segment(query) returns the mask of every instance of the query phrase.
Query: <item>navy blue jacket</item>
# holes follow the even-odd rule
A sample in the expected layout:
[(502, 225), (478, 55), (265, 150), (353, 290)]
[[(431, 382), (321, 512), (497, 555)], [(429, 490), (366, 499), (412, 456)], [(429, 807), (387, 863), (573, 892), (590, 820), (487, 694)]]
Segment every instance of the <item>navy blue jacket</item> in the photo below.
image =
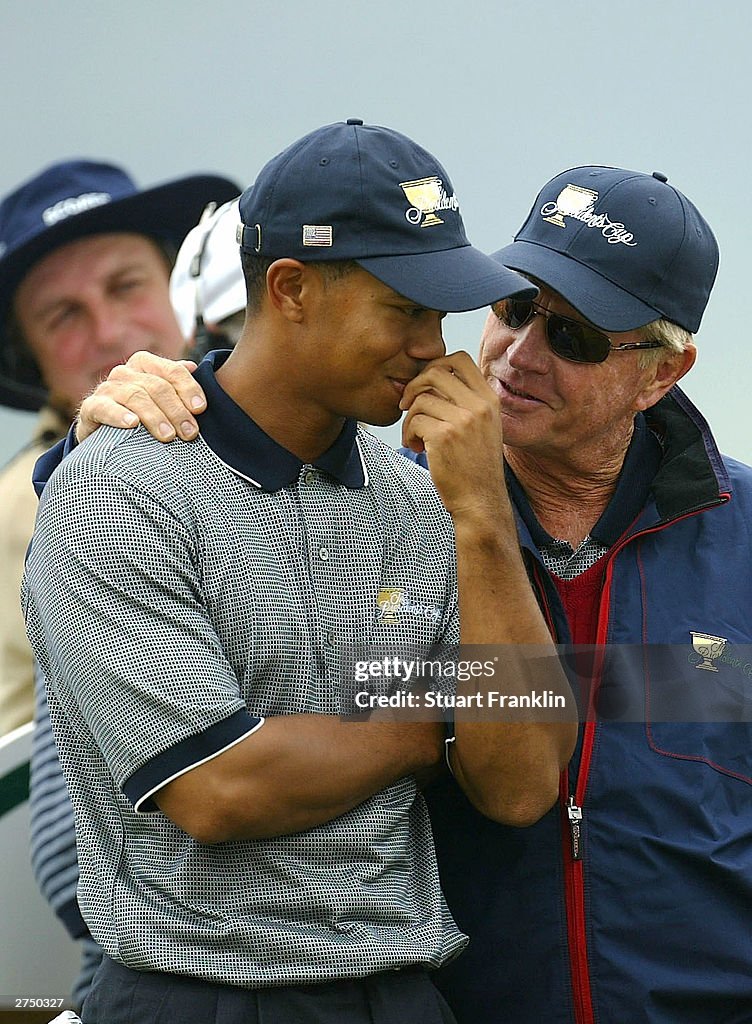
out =
[[(435, 976), (461, 1024), (722, 1024), (752, 1022), (752, 646), (752, 469), (720, 456), (704, 420), (679, 389), (673, 389), (646, 417), (663, 442), (664, 454), (645, 507), (605, 560), (598, 640), (606, 645), (603, 662), (591, 661), (592, 677), (574, 683), (592, 685), (601, 715), (581, 726), (577, 750), (562, 784), (560, 803), (531, 829), (498, 826), (475, 811), (451, 779), (435, 785), (428, 794), (444, 889), (459, 926), (470, 935), (469, 949)], [(559, 599), (526, 528), (519, 522), (520, 540), (534, 586), (556, 639), (566, 643), (569, 634)], [(720, 638), (705, 670), (693, 645), (692, 631)], [(567, 804), (581, 809), (579, 859), (574, 859)]]

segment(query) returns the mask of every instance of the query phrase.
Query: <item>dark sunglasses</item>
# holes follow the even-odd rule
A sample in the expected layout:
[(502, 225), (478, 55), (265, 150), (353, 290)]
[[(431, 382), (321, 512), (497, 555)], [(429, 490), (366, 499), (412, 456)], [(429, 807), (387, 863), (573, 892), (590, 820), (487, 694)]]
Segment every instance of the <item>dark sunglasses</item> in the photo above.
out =
[(602, 363), (611, 352), (644, 349), (653, 349), (661, 347), (661, 341), (650, 341), (612, 345), (609, 337), (591, 326), (542, 308), (531, 300), (517, 299), (507, 299), (494, 306), (494, 312), (505, 325), (514, 330), (521, 328), (537, 315), (545, 317), (546, 323), (546, 336), (549, 346), (556, 355), (567, 360), (584, 363)]

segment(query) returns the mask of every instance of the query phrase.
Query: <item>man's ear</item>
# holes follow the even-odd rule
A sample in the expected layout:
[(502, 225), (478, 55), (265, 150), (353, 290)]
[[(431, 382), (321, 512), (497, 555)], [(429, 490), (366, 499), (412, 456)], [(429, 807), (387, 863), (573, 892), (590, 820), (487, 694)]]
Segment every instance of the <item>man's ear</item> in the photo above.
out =
[(290, 258), (284, 258), (274, 261), (267, 270), (266, 281), (267, 297), (273, 307), (286, 319), (296, 323), (303, 321), (304, 293), (308, 269), (304, 263)]
[(667, 352), (666, 357), (650, 367), (651, 373), (642, 392), (637, 398), (637, 409), (643, 411), (655, 405), (670, 389), (681, 378), (690, 370), (696, 360), (696, 348), (694, 344), (689, 344), (681, 353)]

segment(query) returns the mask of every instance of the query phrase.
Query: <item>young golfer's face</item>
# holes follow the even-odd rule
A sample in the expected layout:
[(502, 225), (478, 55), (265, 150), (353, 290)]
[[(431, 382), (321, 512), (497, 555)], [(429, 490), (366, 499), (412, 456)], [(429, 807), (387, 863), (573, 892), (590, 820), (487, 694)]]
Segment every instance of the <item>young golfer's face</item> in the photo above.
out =
[(430, 361), (444, 354), (445, 348), (441, 330), (444, 313), (423, 307), (399, 294), (359, 267), (343, 277), (323, 283), (318, 313), (319, 327), (309, 355), (311, 388), (330, 412), (358, 419), (376, 425), (388, 425), (400, 418), (399, 403), (406, 385)]

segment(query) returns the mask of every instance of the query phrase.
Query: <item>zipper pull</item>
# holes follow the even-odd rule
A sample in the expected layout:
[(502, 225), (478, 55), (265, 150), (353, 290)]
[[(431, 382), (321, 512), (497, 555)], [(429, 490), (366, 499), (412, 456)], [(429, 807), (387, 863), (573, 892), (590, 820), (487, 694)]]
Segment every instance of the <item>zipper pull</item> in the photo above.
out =
[(577, 861), (582, 859), (581, 832), (581, 823), (583, 816), (582, 808), (574, 803), (574, 796), (570, 796), (568, 801), (567, 810), (570, 829), (572, 860)]

